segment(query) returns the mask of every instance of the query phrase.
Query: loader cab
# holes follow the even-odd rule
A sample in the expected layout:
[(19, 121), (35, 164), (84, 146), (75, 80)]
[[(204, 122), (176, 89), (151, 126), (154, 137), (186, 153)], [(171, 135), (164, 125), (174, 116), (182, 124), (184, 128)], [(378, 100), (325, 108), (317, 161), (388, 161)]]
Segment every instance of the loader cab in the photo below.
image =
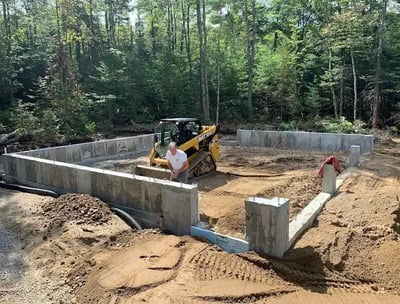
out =
[(168, 145), (172, 142), (176, 142), (178, 146), (183, 144), (193, 138), (197, 136), (201, 133), (202, 128), (201, 124), (199, 120), (194, 118), (171, 118), (167, 119), (162, 119), (155, 129), (155, 137), (154, 139), (155, 143), (155, 147), (158, 157), (164, 158), (168, 150)]

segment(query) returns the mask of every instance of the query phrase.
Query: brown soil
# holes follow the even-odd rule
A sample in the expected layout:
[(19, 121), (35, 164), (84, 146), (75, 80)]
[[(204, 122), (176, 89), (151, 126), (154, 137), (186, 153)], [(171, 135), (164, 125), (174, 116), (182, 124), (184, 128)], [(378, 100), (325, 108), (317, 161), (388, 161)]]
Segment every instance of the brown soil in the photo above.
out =
[[(47, 288), (49, 279), (69, 292), (69, 300), (64, 302), (48, 291), (49, 303), (97, 303), (101, 304), (142, 303), (312, 303), (345, 304), (400, 303), (400, 234), (399, 230), (400, 212), (400, 146), (377, 147), (377, 154), (364, 157), (362, 166), (347, 179), (336, 196), (327, 204), (314, 227), (308, 230), (281, 260), (261, 257), (253, 253), (234, 255), (189, 237), (179, 237), (163, 234), (156, 230), (132, 231), (115, 216), (100, 224), (93, 222), (77, 224), (82, 219), (73, 217), (59, 226), (49, 229), (49, 219), (46, 207), (55, 203), (52, 199), (0, 189), (0, 221), (23, 242), (23, 250), (27, 255), (26, 262), (35, 274), (42, 288)], [(239, 151), (245, 159), (234, 162), (233, 151), (238, 148), (224, 148), (218, 174), (200, 182), (202, 215), (215, 220), (215, 228), (224, 231), (240, 233), (238, 215), (243, 209), (243, 201), (247, 196), (263, 194), (273, 196), (282, 193), (297, 199), (299, 204), (310, 199), (307, 195), (296, 192), (315, 191), (315, 170), (326, 155), (315, 155), (281, 151), (263, 151), (252, 159), (247, 156), (254, 153), (250, 150)], [(286, 163), (289, 171), (284, 170), (285, 163), (265, 160), (286, 157), (285, 153), (312, 160)], [(0, 286), (0, 302), (15, 303), (45, 303), (32, 301), (16, 302), (12, 293)], [(242, 177), (237, 174), (254, 176), (261, 173), (270, 177)], [(23, 288), (17, 284), (12, 290), (18, 292)], [(233, 170), (229, 162), (237, 164)], [(63, 197), (70, 197), (73, 202), (77, 196)], [(85, 197), (85, 203), (92, 198)], [(345, 156), (338, 155), (344, 161)]]
[[(290, 219), (296, 216), (321, 190), (321, 180), (317, 175), (317, 171), (322, 162), (332, 154), (321, 152), (310, 152), (292, 151), (268, 148), (252, 148), (221, 146), (221, 156), (218, 165), (218, 172), (210, 178), (199, 180), (201, 220), (208, 222), (215, 231), (241, 238), (245, 236), (245, 214), (244, 203), (247, 198), (254, 196), (269, 198), (280, 197), (290, 199)], [(340, 160), (342, 171), (346, 166), (344, 153), (337, 153), (336, 157)]]
[(48, 201), (43, 207), (43, 214), (52, 224), (61, 224), (67, 221), (74, 221), (78, 224), (85, 224), (100, 225), (106, 223), (112, 219), (112, 213), (107, 204), (98, 199), (85, 194), (67, 194), (59, 197), (53, 201)]

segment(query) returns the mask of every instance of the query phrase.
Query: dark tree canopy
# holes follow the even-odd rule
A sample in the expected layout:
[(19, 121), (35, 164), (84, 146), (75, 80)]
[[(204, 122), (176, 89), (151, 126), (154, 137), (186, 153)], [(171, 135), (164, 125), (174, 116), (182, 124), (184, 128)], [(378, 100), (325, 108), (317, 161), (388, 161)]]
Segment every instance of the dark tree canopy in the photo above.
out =
[(75, 136), (136, 123), (149, 123), (167, 116), (195, 116), (209, 122), (220, 121), (233, 124), (250, 121), (263, 124), (279, 123), (288, 129), (297, 127), (302, 123), (317, 123), (325, 119), (354, 126), (387, 127), (400, 128), (400, 3), (392, 0), (338, 0), (334, 1), (276, 0), (269, 1), (253, 0), (230, 1), (216, 0), (166, 0), (158, 1), (136, 0), (0, 0), (0, 133), (9, 132), (17, 128), (51, 138), (59, 134)]

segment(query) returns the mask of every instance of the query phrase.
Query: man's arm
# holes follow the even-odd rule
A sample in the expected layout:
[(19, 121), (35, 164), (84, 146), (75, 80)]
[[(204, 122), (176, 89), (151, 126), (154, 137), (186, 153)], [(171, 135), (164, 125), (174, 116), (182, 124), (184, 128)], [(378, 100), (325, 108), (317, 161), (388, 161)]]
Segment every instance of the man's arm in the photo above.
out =
[(170, 160), (166, 160), (168, 161), (168, 166), (171, 171), (173, 171), (173, 168), (171, 163)]
[(189, 168), (189, 165), (188, 160), (186, 160), (183, 165), (181, 169), (180, 169), (178, 174), (180, 174), (185, 171)]

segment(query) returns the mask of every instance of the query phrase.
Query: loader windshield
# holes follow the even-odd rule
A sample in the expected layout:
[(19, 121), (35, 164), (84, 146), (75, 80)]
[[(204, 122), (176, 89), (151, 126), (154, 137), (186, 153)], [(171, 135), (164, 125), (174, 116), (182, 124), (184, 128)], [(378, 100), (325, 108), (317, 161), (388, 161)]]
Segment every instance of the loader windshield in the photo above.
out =
[(161, 158), (165, 158), (166, 154), (168, 150), (168, 146), (170, 142), (178, 142), (179, 140), (179, 129), (177, 124), (173, 122), (161, 122), (155, 129), (155, 146), (156, 150)]

